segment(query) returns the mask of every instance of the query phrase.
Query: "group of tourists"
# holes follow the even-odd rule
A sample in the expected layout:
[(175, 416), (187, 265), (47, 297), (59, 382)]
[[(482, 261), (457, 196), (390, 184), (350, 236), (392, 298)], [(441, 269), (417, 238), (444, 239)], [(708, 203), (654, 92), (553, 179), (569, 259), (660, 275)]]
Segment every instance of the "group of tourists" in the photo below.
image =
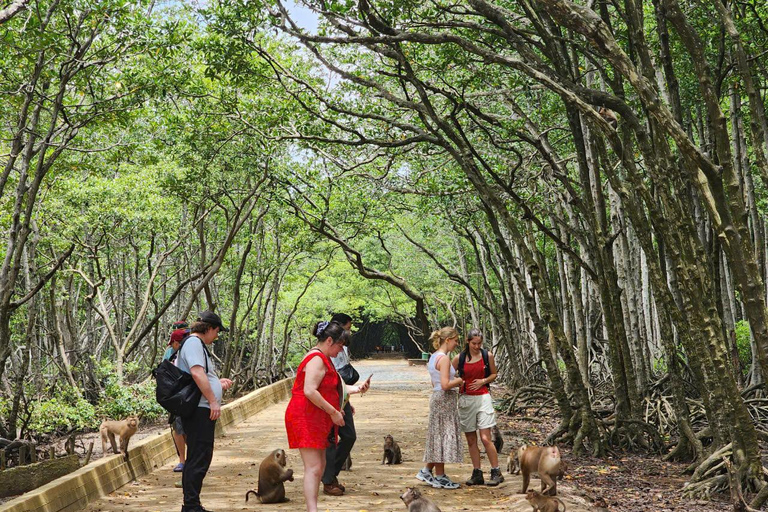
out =
[[(354, 409), (348, 399), (349, 395), (366, 392), (371, 384), (369, 380), (358, 386), (343, 378), (341, 370), (350, 364), (346, 347), (350, 340), (351, 317), (338, 313), (329, 321), (317, 322), (312, 331), (318, 342), (304, 357), (298, 368), (291, 399), (284, 416), (289, 448), (299, 449), (304, 467), (303, 488), (307, 512), (316, 512), (320, 481), (325, 495), (342, 496), (346, 488), (338, 482), (338, 475), (355, 442)], [(461, 487), (445, 474), (445, 463), (462, 463), (464, 450), (460, 432), (465, 434), (474, 470), (465, 485), (481, 485), (485, 483), (478, 444), (478, 430), (491, 466), (488, 486), (495, 486), (504, 481), (499, 465), (498, 454), (491, 438), (491, 429), (497, 424), (488, 385), (496, 379), (497, 371), (493, 355), (482, 348), (483, 334), (477, 329), (470, 330), (463, 351), (451, 360), (450, 355), (459, 345), (459, 333), (455, 328), (446, 327), (432, 333), (430, 339), (435, 349), (427, 364), (433, 391), (431, 400), (424, 461), (427, 465), (417, 473), (416, 478), (436, 488), (455, 489)]]
[[(348, 349), (352, 317), (338, 312), (328, 321), (320, 321), (311, 329), (317, 343), (303, 358), (297, 369), (291, 399), (284, 415), (289, 448), (299, 449), (304, 469), (303, 488), (307, 512), (316, 512), (320, 483), (326, 495), (343, 496), (346, 490), (337, 478), (355, 443), (354, 408), (349, 400), (350, 395), (365, 393), (370, 387), (370, 379), (358, 384), (359, 375), (350, 365)], [(485, 483), (478, 444), (478, 431), (491, 467), (488, 485), (493, 486), (503, 482), (497, 452), (491, 438), (491, 429), (496, 423), (488, 385), (498, 376), (493, 354), (483, 349), (483, 334), (477, 329), (470, 330), (463, 350), (451, 360), (450, 355), (459, 346), (459, 333), (455, 328), (445, 327), (432, 333), (430, 339), (435, 350), (427, 364), (432, 390), (424, 460), (426, 464), (415, 477), (436, 488), (455, 489), (461, 487), (445, 474), (445, 464), (462, 462), (464, 453), (460, 432), (464, 432), (474, 470), (465, 485), (480, 485)], [(182, 512), (209, 512), (200, 504), (200, 492), (213, 456), (215, 423), (221, 412), (222, 393), (233, 385), (231, 380), (218, 377), (208, 347), (226, 330), (219, 316), (206, 310), (191, 326), (182, 321), (175, 324), (164, 359), (176, 355), (176, 366), (191, 375), (202, 393), (197, 409), (190, 417), (170, 419), (180, 460), (173, 470), (182, 473), (181, 485), (184, 497)]]

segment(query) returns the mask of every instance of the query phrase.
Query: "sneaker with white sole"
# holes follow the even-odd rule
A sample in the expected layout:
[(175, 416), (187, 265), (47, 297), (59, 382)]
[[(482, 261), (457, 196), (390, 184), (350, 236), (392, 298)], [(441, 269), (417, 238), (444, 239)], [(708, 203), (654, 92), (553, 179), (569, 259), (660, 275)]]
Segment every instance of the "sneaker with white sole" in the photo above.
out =
[(424, 467), (417, 473), (416, 478), (436, 488), (440, 488), (442, 487), (436, 480), (432, 473), (424, 470)]
[(452, 481), (446, 475), (434, 476), (435, 481), (441, 488), (448, 489), (456, 489), (460, 488), (460, 485)]

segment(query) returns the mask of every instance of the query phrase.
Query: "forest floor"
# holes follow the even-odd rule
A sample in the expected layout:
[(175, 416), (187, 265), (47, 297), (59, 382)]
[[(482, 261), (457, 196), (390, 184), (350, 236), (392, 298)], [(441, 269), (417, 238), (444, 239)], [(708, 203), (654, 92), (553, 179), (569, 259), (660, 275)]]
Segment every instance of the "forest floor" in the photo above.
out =
[[(603, 507), (612, 512), (724, 512), (733, 510), (727, 494), (715, 495), (712, 500), (691, 500), (682, 496), (682, 490), (690, 475), (682, 474), (688, 463), (663, 462), (661, 456), (638, 453), (598, 458), (582, 455), (577, 458), (572, 455), (571, 447), (561, 446), (563, 458), (568, 464), (568, 470), (564, 480), (577, 488), (574, 493), (583, 496), (596, 507)], [(532, 443), (541, 444), (551, 432), (557, 428), (558, 420), (552, 416), (517, 418), (513, 416), (499, 415), (498, 424), (505, 437), (505, 453), (511, 447)]]

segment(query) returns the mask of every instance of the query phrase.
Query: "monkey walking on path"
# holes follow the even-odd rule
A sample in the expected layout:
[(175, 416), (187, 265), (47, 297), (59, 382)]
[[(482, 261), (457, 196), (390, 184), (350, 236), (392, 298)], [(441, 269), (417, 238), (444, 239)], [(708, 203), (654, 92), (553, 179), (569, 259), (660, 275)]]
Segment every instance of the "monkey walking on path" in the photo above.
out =
[(262, 461), (259, 467), (258, 490), (249, 490), (244, 497), (247, 503), (251, 493), (258, 497), (263, 504), (288, 502), (289, 500), (285, 495), (284, 481), (293, 481), (293, 470), (286, 467), (287, 463), (285, 451), (282, 449), (276, 449)]
[[(529, 490), (525, 498), (533, 508), (533, 512), (566, 512), (566, 507), (563, 501), (556, 497), (550, 497), (533, 490)], [(559, 504), (562, 504), (562, 511), (559, 510)]]
[(555, 496), (557, 492), (557, 479), (562, 479), (566, 468), (565, 464), (561, 459), (559, 449), (555, 446), (523, 446), (518, 449), (519, 466), (523, 476), (523, 487), (519, 494), (525, 494), (530, 482), (530, 477), (532, 473), (538, 473), (541, 480), (542, 489), (540, 493)]
[[(109, 439), (114, 454), (124, 453), (127, 461), (128, 457), (128, 443), (130, 439), (138, 430), (139, 418), (136, 416), (131, 416), (119, 421), (107, 420), (102, 422), (99, 429), (101, 435), (103, 455), (107, 455), (107, 439)], [(120, 450), (117, 446), (115, 436), (120, 436)]]
[(441, 510), (430, 500), (422, 496), (419, 490), (415, 488), (407, 488), (406, 492), (400, 496), (400, 497), (408, 508), (408, 512), (441, 512)]

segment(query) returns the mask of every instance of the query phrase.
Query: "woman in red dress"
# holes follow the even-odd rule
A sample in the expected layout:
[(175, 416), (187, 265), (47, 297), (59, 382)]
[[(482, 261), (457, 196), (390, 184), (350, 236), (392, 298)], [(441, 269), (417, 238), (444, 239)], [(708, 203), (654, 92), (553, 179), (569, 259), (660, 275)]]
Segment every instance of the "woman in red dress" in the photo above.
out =
[(304, 467), (303, 488), (308, 512), (317, 512), (317, 500), (320, 481), (325, 467), (325, 451), (329, 443), (329, 434), (334, 426), (344, 426), (340, 393), (343, 385), (330, 359), (340, 353), (344, 345), (344, 329), (336, 323), (322, 321), (315, 325), (312, 333), (317, 339), (317, 345), (307, 353), (297, 370), (297, 375), (292, 390), (292, 396), (285, 414), (286, 429), (290, 448), (299, 448)]

